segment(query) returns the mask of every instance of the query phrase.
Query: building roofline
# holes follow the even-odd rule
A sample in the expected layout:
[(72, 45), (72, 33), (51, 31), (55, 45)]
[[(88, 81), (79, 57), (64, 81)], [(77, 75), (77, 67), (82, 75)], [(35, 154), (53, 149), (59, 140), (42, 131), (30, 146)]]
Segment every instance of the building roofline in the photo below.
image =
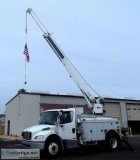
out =
[[(35, 95), (44, 96), (49, 96), (64, 97), (72, 97), (79, 98), (83, 98), (83, 95), (71, 94), (58, 94), (60, 93), (56, 94), (57, 93), (53, 94), (55, 93), (49, 93), (45, 92), (47, 93), (39, 92), (28, 92), (24, 91), (26, 92), (19, 92), (12, 98), (6, 103), (6, 105), (11, 102), (14, 98), (21, 94)], [(140, 100), (136, 99), (121, 98), (106, 97), (104, 97), (105, 102), (109, 100), (116, 101), (126, 101), (127, 103), (132, 102), (136, 102), (140, 103)]]
[(18, 92), (17, 94), (6, 103), (6, 105), (9, 103), (19, 95), (22, 94), (34, 95), (45, 96), (54, 96), (59, 97), (57, 96), (64, 97), (72, 97), (83, 98), (83, 96), (82, 95), (70, 94), (59, 94), (49, 93), (45, 93), (41, 92), (43, 93), (39, 92)]
[(19, 93), (17, 94), (12, 98), (4, 105), (6, 105), (12, 101), (13, 99), (19, 95)]
[(140, 100), (136, 99), (124, 98), (118, 98), (108, 97), (103, 98), (105, 99), (105, 101), (111, 100), (116, 101), (124, 101), (128, 103), (131, 102), (139, 102), (140, 104)]

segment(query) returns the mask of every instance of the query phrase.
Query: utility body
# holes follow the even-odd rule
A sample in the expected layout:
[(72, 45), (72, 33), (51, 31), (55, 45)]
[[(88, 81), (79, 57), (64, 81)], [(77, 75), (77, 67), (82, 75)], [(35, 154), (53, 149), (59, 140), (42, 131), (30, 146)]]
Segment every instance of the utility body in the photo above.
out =
[(83, 108), (81, 107), (77, 108), (59, 109), (48, 110), (43, 112), (40, 119), (40, 124), (38, 125), (27, 128), (22, 132), (23, 142), (22, 140), (23, 146), (31, 148), (37, 148), (42, 150), (46, 150), (46, 153), (51, 156), (56, 156), (62, 151), (69, 148), (73, 148), (81, 146), (81, 147), (89, 145), (96, 145), (100, 141), (105, 141), (110, 149), (115, 150), (119, 148), (121, 143), (121, 140), (123, 136), (121, 133), (121, 128), (118, 119), (103, 116), (104, 111), (103, 108), (104, 103), (102, 97), (96, 98), (95, 99), (92, 93), (93, 89), (91, 87), (80, 74), (63, 52), (61, 50), (51, 36), (39, 19), (30, 7), (26, 12), (26, 14), (29, 13), (33, 18), (43, 33), (43, 36), (53, 50), (63, 65), (82, 93), (84, 97), (91, 112), (87, 114), (83, 114)]

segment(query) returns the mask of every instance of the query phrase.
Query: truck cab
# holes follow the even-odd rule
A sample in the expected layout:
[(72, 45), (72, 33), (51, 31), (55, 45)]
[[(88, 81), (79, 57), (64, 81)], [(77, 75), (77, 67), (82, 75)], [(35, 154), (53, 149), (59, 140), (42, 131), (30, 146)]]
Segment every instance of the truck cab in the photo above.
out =
[[(69, 109), (64, 109), (62, 110), (58, 109), (52, 110), (48, 110), (43, 112), (40, 118), (39, 125), (36, 125), (23, 130), (22, 135), (23, 139), (22, 143), (24, 147), (31, 148), (41, 149), (42, 150), (50, 148), (49, 150), (50, 150), (49, 152), (51, 155), (54, 150), (51, 151), (51, 147), (56, 146), (58, 146), (53, 148), (61, 148), (61, 149), (65, 147), (66, 148), (71, 148), (76, 147), (78, 146), (77, 139), (76, 124), (77, 126), (77, 119), (76, 117), (83, 112), (83, 109), (81, 108), (67, 108)], [(58, 144), (51, 145), (48, 148), (48, 142), (52, 143), (50, 142), (55, 139), (55, 140)]]

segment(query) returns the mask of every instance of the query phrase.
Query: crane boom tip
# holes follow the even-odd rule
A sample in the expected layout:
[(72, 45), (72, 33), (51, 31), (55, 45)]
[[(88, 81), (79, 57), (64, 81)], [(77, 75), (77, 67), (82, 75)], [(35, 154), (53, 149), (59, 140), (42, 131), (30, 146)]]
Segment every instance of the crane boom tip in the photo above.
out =
[(31, 13), (32, 9), (33, 8), (28, 8), (26, 11), (26, 13)]

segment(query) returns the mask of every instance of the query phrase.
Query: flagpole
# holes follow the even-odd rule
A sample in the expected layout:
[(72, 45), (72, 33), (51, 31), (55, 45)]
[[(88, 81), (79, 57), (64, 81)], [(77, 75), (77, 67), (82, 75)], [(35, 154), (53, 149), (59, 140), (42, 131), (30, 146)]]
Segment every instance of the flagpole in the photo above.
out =
[[(27, 44), (27, 14), (26, 12), (26, 16), (25, 20), (26, 18), (25, 27), (25, 34), (26, 32), (25, 40), (25, 44)], [(26, 63), (27, 61), (25, 57), (25, 80), (24, 84), (26, 84), (27, 83), (26, 78)]]
[(25, 80), (24, 84), (26, 84), (27, 83), (26, 78), (26, 57), (25, 60)]

